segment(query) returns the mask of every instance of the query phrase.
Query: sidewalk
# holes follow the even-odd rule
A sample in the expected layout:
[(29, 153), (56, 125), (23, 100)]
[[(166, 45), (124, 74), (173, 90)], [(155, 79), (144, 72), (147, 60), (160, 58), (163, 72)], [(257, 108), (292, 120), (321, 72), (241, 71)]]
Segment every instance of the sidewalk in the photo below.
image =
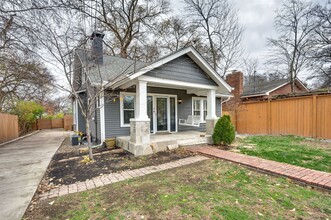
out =
[(190, 157), (155, 166), (151, 166), (138, 169), (124, 171), (119, 173), (113, 173), (106, 175), (98, 177), (82, 182), (77, 182), (73, 184), (68, 185), (64, 185), (58, 188), (55, 188), (43, 194), (39, 195), (39, 199), (42, 200), (49, 198), (52, 198), (78, 192), (84, 191), (98, 187), (106, 185), (133, 178), (143, 176), (149, 174), (182, 166), (194, 163), (208, 159), (208, 157), (200, 156), (193, 156), (195, 157)]
[(202, 154), (226, 160), (236, 163), (251, 167), (255, 169), (260, 170), (289, 178), (307, 184), (314, 186), (320, 187), (326, 189), (331, 190), (331, 173), (319, 171), (288, 164), (272, 161), (242, 154), (235, 153), (218, 149), (211, 147), (206, 146), (204, 147), (198, 147), (186, 148), (193, 152), (198, 152)]

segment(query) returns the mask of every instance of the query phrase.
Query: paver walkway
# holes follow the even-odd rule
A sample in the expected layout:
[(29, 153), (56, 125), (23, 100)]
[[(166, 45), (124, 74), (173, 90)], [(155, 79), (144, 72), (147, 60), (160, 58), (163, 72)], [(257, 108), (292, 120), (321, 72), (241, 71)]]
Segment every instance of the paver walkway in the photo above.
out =
[(287, 177), (288, 178), (311, 185), (331, 190), (331, 173), (319, 171), (288, 164), (262, 159), (257, 157), (240, 154), (205, 146), (206, 147), (198, 147), (186, 148), (193, 152), (197, 152), (214, 157), (226, 160), (237, 163), (254, 168), (260, 170)]
[(178, 160), (155, 166), (151, 166), (138, 169), (124, 171), (119, 173), (113, 173), (105, 175), (81, 182), (77, 182), (73, 184), (60, 186), (62, 187), (55, 188), (46, 193), (40, 195), (38, 199), (43, 200), (48, 198), (52, 198), (69, 194), (84, 191), (98, 187), (106, 185), (133, 178), (138, 177), (157, 172), (174, 168), (194, 163), (208, 159), (208, 157), (201, 156), (197, 155), (199, 156), (190, 157)]
[(47, 168), (52, 157), (68, 133), (63, 131), (55, 130), (45, 130), (25, 138), (0, 146), (0, 219), (8, 219), (12, 220), (21, 219), (33, 196)]

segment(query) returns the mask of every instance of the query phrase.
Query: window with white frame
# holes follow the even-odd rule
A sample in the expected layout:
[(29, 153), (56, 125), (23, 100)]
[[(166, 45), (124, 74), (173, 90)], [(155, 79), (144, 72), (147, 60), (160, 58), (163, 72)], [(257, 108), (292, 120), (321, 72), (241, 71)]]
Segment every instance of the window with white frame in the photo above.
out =
[(200, 112), (200, 100), (196, 99), (193, 99), (193, 115), (197, 115), (195, 116), (200, 115), (201, 115)]
[(133, 95), (123, 95), (122, 100), (121, 98), (122, 113), (121, 111), (122, 117), (122, 125), (130, 125), (130, 119), (133, 118), (134, 118), (135, 106), (135, 96)]
[(207, 102), (206, 98), (194, 97), (192, 99), (192, 114), (196, 116), (200, 116), (200, 118), (201, 122), (205, 122), (207, 114)]

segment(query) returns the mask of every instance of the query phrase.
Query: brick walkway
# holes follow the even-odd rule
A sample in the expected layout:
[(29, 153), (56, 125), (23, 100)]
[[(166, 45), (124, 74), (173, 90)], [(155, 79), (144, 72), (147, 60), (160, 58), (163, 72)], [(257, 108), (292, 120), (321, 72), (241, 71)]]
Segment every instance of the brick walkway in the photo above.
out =
[(235, 153), (214, 148), (205, 146), (207, 147), (187, 148), (193, 152), (198, 152), (210, 156), (226, 160), (237, 163), (260, 170), (283, 176), (307, 184), (331, 190), (331, 173), (319, 171), (288, 164), (277, 162), (246, 155)]
[(193, 156), (195, 157), (190, 157), (167, 163), (155, 166), (151, 166), (138, 169), (131, 170), (125, 171), (118, 173), (113, 173), (105, 175), (81, 182), (77, 182), (73, 184), (68, 185), (64, 185), (58, 188), (55, 188), (43, 194), (39, 195), (39, 199), (42, 200), (49, 198), (52, 198), (69, 194), (84, 191), (98, 187), (106, 185), (133, 178), (157, 172), (174, 168), (190, 164), (208, 159), (207, 157), (201, 156)]

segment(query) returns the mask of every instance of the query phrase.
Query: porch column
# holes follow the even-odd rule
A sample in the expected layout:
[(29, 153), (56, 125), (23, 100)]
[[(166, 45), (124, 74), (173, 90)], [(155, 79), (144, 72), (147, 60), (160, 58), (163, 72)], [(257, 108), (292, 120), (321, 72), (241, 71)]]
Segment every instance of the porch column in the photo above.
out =
[(135, 110), (135, 118), (130, 120), (130, 140), (129, 145), (127, 150), (131, 152), (135, 155), (144, 155), (153, 153), (152, 149), (150, 145), (150, 120), (147, 114), (147, 82), (143, 81), (138, 81), (136, 84)]
[(147, 112), (147, 82), (143, 81), (138, 81), (136, 85), (136, 102), (135, 115), (135, 119), (143, 120), (147, 120), (148, 119)]
[[(207, 107), (206, 126), (206, 135), (212, 135), (214, 130), (215, 125), (218, 119), (216, 115), (216, 90), (208, 90), (207, 93)], [(207, 142), (212, 142), (210, 141), (209, 141)]]

